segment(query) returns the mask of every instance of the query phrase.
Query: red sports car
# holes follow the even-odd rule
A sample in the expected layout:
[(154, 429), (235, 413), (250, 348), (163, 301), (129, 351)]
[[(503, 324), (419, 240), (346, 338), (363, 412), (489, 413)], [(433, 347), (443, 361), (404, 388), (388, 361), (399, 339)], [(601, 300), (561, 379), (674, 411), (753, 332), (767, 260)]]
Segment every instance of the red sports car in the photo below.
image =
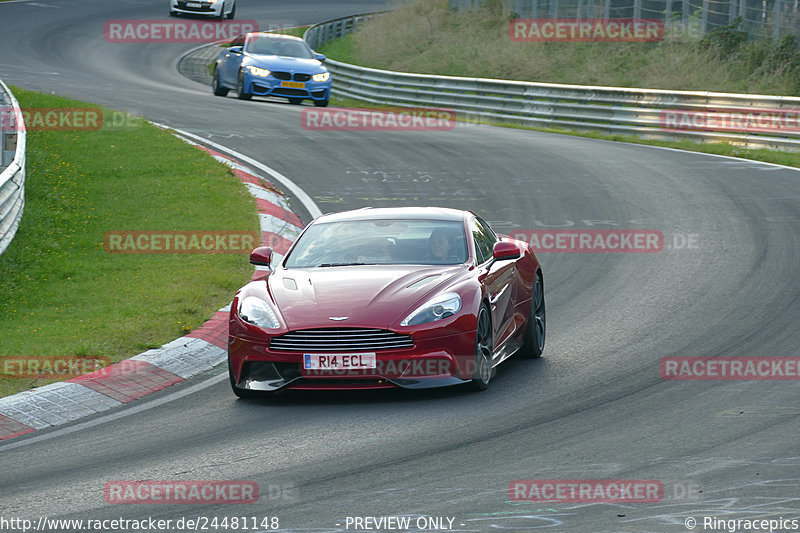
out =
[(250, 263), (271, 269), (239, 290), (233, 301), (229, 321), (229, 372), (232, 389), (238, 397), (252, 397), (283, 389), (337, 389), (424, 388), (468, 383), (479, 391), (488, 387), (496, 366), (516, 352), (527, 358), (540, 358), (545, 344), (545, 307), (542, 272), (539, 262), (527, 243), (495, 234), (486, 222), (471, 212), (439, 208), (368, 208), (321, 216), (308, 225), (280, 262), (274, 262), (271, 248), (259, 247), (250, 255)]

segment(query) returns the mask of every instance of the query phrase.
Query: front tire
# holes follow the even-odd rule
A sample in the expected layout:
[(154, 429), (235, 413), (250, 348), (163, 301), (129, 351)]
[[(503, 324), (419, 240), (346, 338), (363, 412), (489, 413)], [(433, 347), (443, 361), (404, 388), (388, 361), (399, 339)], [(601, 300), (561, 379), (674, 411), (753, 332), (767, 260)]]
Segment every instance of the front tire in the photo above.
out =
[(213, 94), (217, 96), (221, 96), (223, 97), (227, 95), (230, 90), (222, 86), (219, 77), (219, 72), (215, 67), (212, 81), (212, 86)]
[(526, 330), (526, 337), (521, 352), (523, 357), (529, 359), (541, 358), (544, 349), (546, 332), (546, 312), (542, 277), (538, 272), (536, 278), (532, 292), (530, 313)]
[(227, 15), (227, 19), (231, 20), (234, 19), (236, 11), (236, 7), (235, 2), (234, 5), (232, 7), (231, 12)]
[(482, 391), (487, 389), (490, 383), (494, 370), (492, 366), (493, 346), (493, 339), (491, 319), (488, 307), (484, 303), (480, 309), (478, 316), (476, 332), (475, 354), (473, 375), (470, 385), (473, 390)]
[(289, 103), (293, 105), (298, 105), (302, 104), (303, 98), (289, 98)]
[(244, 92), (244, 75), (243, 71), (240, 71), (238, 76), (237, 93), (238, 98), (242, 100), (250, 100), (253, 94)]
[(329, 104), (329, 99), (324, 99), (326, 100), (314, 100), (314, 105), (317, 107), (327, 107)]

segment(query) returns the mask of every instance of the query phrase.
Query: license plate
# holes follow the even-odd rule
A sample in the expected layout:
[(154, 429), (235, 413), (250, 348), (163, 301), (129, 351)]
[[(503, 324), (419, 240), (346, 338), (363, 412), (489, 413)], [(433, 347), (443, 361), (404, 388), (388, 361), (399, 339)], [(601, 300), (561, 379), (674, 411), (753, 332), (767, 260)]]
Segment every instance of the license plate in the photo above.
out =
[(305, 87), (305, 85), (303, 82), (299, 82), (283, 81), (281, 84), (282, 87), (293, 88), (301, 89)]
[(202, 4), (198, 3), (187, 3), (187, 7), (194, 8), (201, 8), (202, 6)]
[(372, 369), (376, 368), (376, 353), (351, 353), (349, 354), (304, 354), (304, 369), (309, 370), (330, 370), (353, 369)]

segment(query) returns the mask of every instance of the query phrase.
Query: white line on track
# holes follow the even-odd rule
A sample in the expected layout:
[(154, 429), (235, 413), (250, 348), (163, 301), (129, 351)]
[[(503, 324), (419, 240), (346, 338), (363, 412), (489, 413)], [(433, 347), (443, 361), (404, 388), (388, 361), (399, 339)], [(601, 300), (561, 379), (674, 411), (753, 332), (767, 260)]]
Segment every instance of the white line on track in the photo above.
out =
[(136, 406), (60, 429), (31, 437), (26, 439), (22, 436), (24, 440), (11, 442), (0, 446), (0, 452), (9, 450), (58, 437), (132, 415), (157, 407), (189, 395), (228, 379), (227, 371), (204, 381), (168, 395), (141, 404)]

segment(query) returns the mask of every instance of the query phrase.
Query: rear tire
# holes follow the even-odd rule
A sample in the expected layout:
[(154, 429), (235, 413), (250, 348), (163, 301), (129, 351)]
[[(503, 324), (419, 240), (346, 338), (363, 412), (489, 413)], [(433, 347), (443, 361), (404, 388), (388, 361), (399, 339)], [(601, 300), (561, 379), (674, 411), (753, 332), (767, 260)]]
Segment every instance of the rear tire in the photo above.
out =
[(229, 89), (222, 87), (220, 82), (218, 70), (215, 67), (212, 82), (212, 86), (213, 94), (217, 96), (221, 96), (223, 97), (227, 95), (229, 91)]
[(237, 92), (237, 97), (242, 100), (250, 100), (253, 94), (244, 92), (244, 74), (241, 70), (238, 77)]
[(541, 358), (544, 349), (546, 332), (546, 312), (542, 277), (538, 272), (536, 278), (532, 292), (530, 313), (526, 330), (526, 336), (525, 341), (521, 350), (521, 354), (524, 358), (531, 359)]
[(236, 12), (236, 6), (234, 1), (234, 5), (232, 7), (231, 12), (227, 15), (227, 19), (231, 20), (235, 18), (234, 17)]
[(493, 338), (491, 320), (489, 310), (486, 304), (482, 304), (478, 314), (476, 333), (475, 354), (473, 375), (470, 385), (473, 390), (480, 391), (487, 390), (494, 372), (492, 365), (493, 345)]

